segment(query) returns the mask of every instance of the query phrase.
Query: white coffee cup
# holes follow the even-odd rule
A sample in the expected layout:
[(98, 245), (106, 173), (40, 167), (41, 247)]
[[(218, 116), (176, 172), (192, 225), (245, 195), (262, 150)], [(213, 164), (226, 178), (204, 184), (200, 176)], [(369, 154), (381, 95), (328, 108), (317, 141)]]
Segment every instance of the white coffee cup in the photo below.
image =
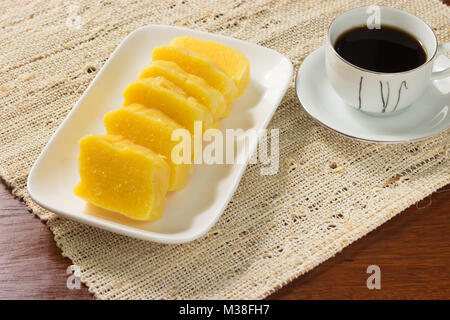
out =
[[(438, 44), (436, 37), (432, 30), (424, 21), (409, 13), (395, 8), (380, 6), (358, 7), (345, 12), (334, 19), (329, 28), (326, 43), (326, 67), (328, 79), (339, 96), (349, 105), (366, 112), (381, 114), (387, 114), (401, 110), (409, 106), (421, 96), (432, 80), (440, 79), (450, 76), (450, 68), (437, 72), (432, 72), (433, 64), (438, 55), (450, 50), (450, 43)], [(404, 72), (388, 73), (377, 72), (364, 69), (354, 65), (347, 61), (336, 52), (334, 45), (339, 36), (348, 30), (359, 26), (376, 27), (377, 18), (382, 25), (392, 26), (406, 31), (420, 41), (426, 51), (427, 59), (425, 63), (418, 67)]]

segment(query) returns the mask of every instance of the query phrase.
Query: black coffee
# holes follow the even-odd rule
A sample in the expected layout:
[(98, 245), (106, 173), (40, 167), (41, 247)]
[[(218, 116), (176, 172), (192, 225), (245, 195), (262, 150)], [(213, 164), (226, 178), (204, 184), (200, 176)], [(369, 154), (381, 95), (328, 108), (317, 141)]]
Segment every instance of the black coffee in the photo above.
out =
[(404, 31), (390, 26), (382, 25), (380, 29), (369, 29), (365, 26), (352, 29), (339, 36), (335, 43), (335, 49), (339, 55), (352, 64), (368, 70), (387, 73), (400, 72), (413, 69), (425, 63), (427, 59), (426, 53), (423, 47), (419, 41), (411, 35)]

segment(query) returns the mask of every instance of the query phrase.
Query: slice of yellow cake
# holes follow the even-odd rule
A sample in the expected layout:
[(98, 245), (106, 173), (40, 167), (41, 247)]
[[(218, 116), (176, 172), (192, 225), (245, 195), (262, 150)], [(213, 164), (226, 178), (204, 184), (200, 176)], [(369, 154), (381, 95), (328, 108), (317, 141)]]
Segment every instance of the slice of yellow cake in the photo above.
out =
[(185, 187), (192, 168), (192, 164), (177, 164), (172, 161), (172, 150), (178, 142), (171, 140), (172, 134), (176, 129), (185, 129), (159, 110), (145, 107), (138, 104), (132, 104), (125, 107), (107, 113), (104, 117), (104, 123), (108, 134), (120, 135), (129, 140), (150, 149), (155, 152), (164, 156), (170, 167), (170, 176), (169, 191), (176, 191)]
[(238, 96), (238, 89), (232, 79), (219, 67), (216, 64), (213, 60), (189, 50), (176, 46), (171, 46), (161, 46), (152, 50), (152, 57), (153, 61), (160, 60), (170, 61), (174, 62), (187, 72), (203, 78), (209, 85), (215, 88), (223, 94), (228, 105), (231, 105), (233, 100)]
[(195, 98), (207, 107), (216, 119), (221, 118), (224, 114), (227, 107), (224, 97), (218, 90), (209, 85), (201, 78), (185, 71), (172, 61), (157, 60), (150, 63), (151, 64), (142, 70), (139, 76), (140, 79), (159, 76), (167, 79), (186, 92), (186, 94)]
[(202, 121), (202, 128), (206, 130), (212, 127), (214, 120), (213, 116), (205, 106), (192, 97), (190, 97), (182, 90), (171, 82), (166, 79), (161, 77), (154, 78), (138, 79), (127, 87), (124, 92), (124, 106), (131, 104), (142, 104), (148, 108), (155, 108), (161, 111), (167, 115), (187, 129), (193, 134), (194, 132), (194, 121)]
[(231, 77), (238, 88), (239, 92), (239, 97), (243, 93), (250, 80), (250, 63), (246, 56), (242, 53), (232, 48), (216, 42), (199, 40), (188, 36), (174, 38), (170, 44), (172, 45), (179, 46), (205, 56), (213, 60), (227, 75)]
[(151, 221), (158, 219), (162, 213), (170, 178), (170, 169), (168, 164), (163, 160), (161, 156), (146, 148), (135, 144), (120, 136), (112, 135), (87, 135), (80, 140), (79, 169), (81, 181), (73, 190), (76, 195), (97, 206), (122, 214), (133, 219)]

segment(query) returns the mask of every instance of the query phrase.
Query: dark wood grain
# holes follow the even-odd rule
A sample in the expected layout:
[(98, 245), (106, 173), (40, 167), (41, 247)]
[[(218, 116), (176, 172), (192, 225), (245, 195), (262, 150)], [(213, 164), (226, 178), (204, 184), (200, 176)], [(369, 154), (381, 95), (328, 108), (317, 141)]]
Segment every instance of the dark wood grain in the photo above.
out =
[[(408, 209), (366, 236), (346, 248), (340, 253), (271, 295), (269, 299), (450, 299), (450, 185), (449, 185)], [(66, 270), (71, 260), (62, 257), (59, 249), (55, 244), (52, 234), (43, 222), (30, 213), (22, 202), (14, 198), (2, 181), (0, 185), (0, 299), (93, 299), (86, 287), (82, 285), (80, 289), (69, 290), (66, 285), (67, 277)], [(369, 290), (366, 286), (367, 275), (366, 270), (369, 265), (378, 265), (381, 270), (381, 290)], [(450, 5), (450, 0), (444, 0), (445, 4)]]
[[(397, 299), (450, 299), (450, 185), (408, 209), (338, 254), (269, 297), (273, 299)], [(71, 262), (62, 256), (45, 224), (29, 212), (22, 202), (13, 198), (4, 184), (0, 184), (0, 246), (1, 250), (0, 263), (0, 299), (93, 299), (85, 286), (78, 290), (69, 290), (66, 286), (66, 270)], [(369, 290), (366, 286), (367, 277), (366, 270), (369, 265), (378, 265), (381, 269), (381, 290)]]
[[(326, 261), (308, 273), (297, 279), (271, 296), (272, 299), (450, 299), (450, 185), (449, 185), (409, 208), (358, 241), (352, 244), (333, 258)], [(366, 272), (369, 265), (378, 265), (381, 270), (381, 290), (369, 290), (365, 284), (369, 276)]]
[(85, 286), (78, 290), (69, 290), (66, 285), (67, 278), (66, 269), (70, 264), (70, 260), (62, 257), (59, 249), (56, 245), (52, 234), (45, 224), (28, 211), (24, 203), (13, 197), (5, 185), (1, 182), (0, 187), (0, 299), (93, 299)]

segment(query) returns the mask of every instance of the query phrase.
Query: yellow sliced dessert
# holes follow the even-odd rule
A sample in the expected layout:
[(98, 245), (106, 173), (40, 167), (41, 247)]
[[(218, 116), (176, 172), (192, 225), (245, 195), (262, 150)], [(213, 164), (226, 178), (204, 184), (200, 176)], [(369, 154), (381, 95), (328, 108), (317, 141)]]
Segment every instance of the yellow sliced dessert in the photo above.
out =
[(108, 134), (120, 135), (134, 143), (138, 144), (150, 149), (155, 152), (164, 156), (170, 167), (170, 176), (169, 191), (176, 191), (185, 187), (192, 168), (191, 164), (177, 164), (172, 161), (171, 156), (172, 150), (178, 142), (171, 140), (172, 134), (176, 129), (185, 129), (159, 110), (145, 107), (138, 104), (132, 104), (108, 113), (104, 116), (104, 123)]
[(176, 63), (184, 70), (189, 73), (193, 74), (202, 78), (211, 86), (215, 88), (224, 95), (225, 100), (230, 107), (232, 102), (238, 95), (238, 90), (233, 80), (219, 67), (210, 59), (194, 52), (177, 46), (160, 46), (152, 50), (152, 58), (154, 61), (159, 60), (171, 61)]
[(209, 85), (201, 78), (185, 71), (175, 63), (170, 61), (158, 60), (154, 61), (148, 66), (142, 70), (139, 76), (140, 79), (152, 77), (163, 77), (167, 79), (183, 90), (187, 94), (197, 99), (198, 101), (206, 106), (216, 119), (219, 119), (224, 113), (227, 107), (224, 97), (219, 91)]
[(188, 36), (174, 38), (170, 44), (187, 49), (212, 59), (228, 76), (232, 78), (239, 91), (239, 97), (243, 93), (250, 80), (250, 63), (246, 56), (240, 52), (232, 48), (216, 42), (199, 40)]
[(154, 78), (139, 79), (127, 87), (124, 92), (124, 106), (137, 103), (142, 104), (148, 108), (155, 108), (161, 111), (167, 115), (187, 129), (193, 134), (194, 130), (194, 121), (202, 121), (202, 129), (206, 130), (212, 127), (214, 119), (212, 115), (206, 107), (194, 98), (189, 96), (182, 90), (166, 79), (160, 77)]
[(97, 206), (120, 213), (132, 219), (151, 221), (158, 219), (162, 213), (166, 194), (169, 185), (170, 173), (169, 165), (163, 160), (161, 156), (146, 148), (135, 144), (119, 136), (113, 135), (87, 135), (80, 140), (79, 169), (81, 181), (73, 190), (76, 195)]

